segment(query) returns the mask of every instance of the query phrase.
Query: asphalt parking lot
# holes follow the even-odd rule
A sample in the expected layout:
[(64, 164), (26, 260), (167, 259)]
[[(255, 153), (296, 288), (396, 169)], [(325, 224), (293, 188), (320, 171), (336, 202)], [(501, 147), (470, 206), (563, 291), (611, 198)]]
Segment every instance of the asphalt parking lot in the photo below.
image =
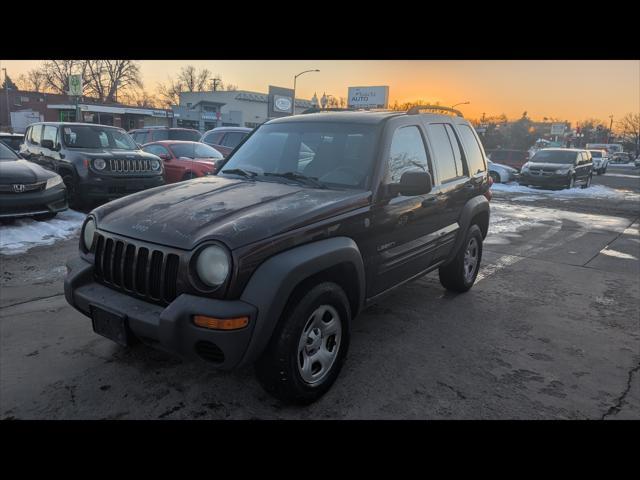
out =
[(93, 333), (89, 319), (72, 309), (65, 301), (62, 285), (66, 260), (76, 254), (77, 236), (15, 254), (0, 254), (0, 418), (7, 419), (601, 419), (640, 419), (640, 168), (611, 166), (605, 176), (594, 177), (593, 189), (551, 192), (508, 186), (495, 187), (491, 223), (477, 284), (465, 295), (446, 293), (433, 273), (399, 289), (362, 313), (355, 322), (349, 356), (340, 376), (330, 392), (314, 405), (302, 408), (284, 406), (263, 392), (249, 368), (229, 373), (217, 372), (204, 363), (186, 362), (141, 345), (127, 350)]

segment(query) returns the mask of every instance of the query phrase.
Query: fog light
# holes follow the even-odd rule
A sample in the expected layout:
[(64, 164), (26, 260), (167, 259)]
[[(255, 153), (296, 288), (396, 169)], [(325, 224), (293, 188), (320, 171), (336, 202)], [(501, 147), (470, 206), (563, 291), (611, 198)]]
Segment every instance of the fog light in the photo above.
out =
[(235, 330), (247, 327), (249, 320), (248, 316), (222, 319), (199, 315), (195, 315), (193, 318), (194, 324), (200, 327), (218, 330)]

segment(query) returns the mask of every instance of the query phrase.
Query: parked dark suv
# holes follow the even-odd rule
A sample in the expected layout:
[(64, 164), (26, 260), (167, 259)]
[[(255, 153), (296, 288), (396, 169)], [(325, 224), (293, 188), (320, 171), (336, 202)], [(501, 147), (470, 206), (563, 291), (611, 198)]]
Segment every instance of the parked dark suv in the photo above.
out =
[(518, 180), (519, 184), (547, 187), (573, 188), (579, 184), (583, 188), (588, 188), (591, 184), (593, 172), (593, 166), (591, 154), (588, 150), (560, 148), (546, 148), (537, 151), (528, 163), (523, 165)]
[(170, 140), (192, 141), (197, 142), (200, 140), (201, 134), (198, 130), (183, 128), (157, 127), (147, 127), (145, 128), (135, 129), (128, 132), (137, 144), (142, 145), (152, 142)]
[(477, 276), (489, 222), (489, 180), (484, 152), (471, 124), (462, 117), (419, 113), (425, 110), (413, 109), (408, 112), (361, 112), (319, 113), (276, 119), (263, 124), (231, 155), (218, 176), (205, 177), (141, 193), (109, 203), (90, 212), (81, 230), (80, 257), (69, 261), (64, 293), (69, 303), (91, 318), (94, 331), (126, 346), (136, 340), (189, 357), (199, 357), (222, 369), (255, 363), (257, 377), (266, 390), (286, 402), (309, 404), (328, 390), (336, 378), (348, 351), (352, 319), (362, 310), (395, 287), (437, 269), (443, 287), (456, 292), (469, 291)]
[(127, 133), (120, 128), (94, 124), (46, 122), (33, 124), (28, 127), (20, 152), (23, 157), (55, 172), (61, 176), (67, 188), (69, 206), (73, 208), (81, 208), (94, 200), (107, 200), (119, 197), (124, 195), (164, 184), (162, 163), (157, 156), (141, 151)]
[(232, 152), (235, 147), (239, 145), (252, 130), (251, 128), (243, 127), (219, 127), (208, 131), (203, 134), (199, 142), (205, 143), (222, 153), (225, 158)]

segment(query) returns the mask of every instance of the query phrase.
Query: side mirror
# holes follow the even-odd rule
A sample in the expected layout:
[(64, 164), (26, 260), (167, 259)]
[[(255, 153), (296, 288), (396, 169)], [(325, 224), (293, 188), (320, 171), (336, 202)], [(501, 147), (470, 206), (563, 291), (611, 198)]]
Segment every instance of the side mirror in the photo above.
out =
[(52, 150), (54, 149), (54, 144), (53, 140), (46, 139), (42, 139), (44, 140), (41, 140), (41, 146), (44, 148)]
[(166, 154), (162, 154), (158, 155), (163, 161), (169, 161), (171, 160), (171, 156), (170, 155), (165, 153)]
[(398, 194), (409, 196), (423, 195), (428, 193), (433, 189), (432, 178), (429, 172), (415, 170), (404, 172), (402, 175), (399, 183), (389, 185), (389, 192), (394, 196)]

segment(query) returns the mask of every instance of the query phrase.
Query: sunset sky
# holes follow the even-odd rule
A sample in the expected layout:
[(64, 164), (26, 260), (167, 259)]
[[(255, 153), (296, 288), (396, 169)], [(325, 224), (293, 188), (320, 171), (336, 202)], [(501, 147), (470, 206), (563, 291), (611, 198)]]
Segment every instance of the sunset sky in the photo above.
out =
[[(293, 87), (293, 75), (308, 69), (321, 69), (320, 73), (308, 73), (298, 78), (297, 96), (309, 99), (316, 92), (319, 98), (323, 93), (346, 97), (348, 86), (389, 85), (391, 104), (396, 100), (400, 103), (421, 99), (446, 105), (469, 101), (469, 105), (459, 106), (467, 118), (480, 118), (484, 111), (487, 116), (505, 114), (510, 118), (519, 118), (525, 110), (535, 120), (552, 117), (576, 122), (588, 118), (596, 118), (608, 121), (609, 115), (614, 115), (614, 121), (629, 112), (640, 113), (640, 61), (515, 61), (511, 60), (497, 61), (439, 61), (432, 60), (412, 61), (341, 61), (285, 61), (267, 60), (217, 61), (187, 60), (171, 61), (145, 60), (140, 62), (143, 81), (146, 89), (154, 92), (158, 83), (177, 73), (181, 67), (190, 64), (200, 68), (207, 68), (222, 77), (223, 82), (237, 85), (238, 89), (267, 92), (269, 85)], [(21, 74), (38, 65), (39, 61), (0, 61), (14, 80)]]

